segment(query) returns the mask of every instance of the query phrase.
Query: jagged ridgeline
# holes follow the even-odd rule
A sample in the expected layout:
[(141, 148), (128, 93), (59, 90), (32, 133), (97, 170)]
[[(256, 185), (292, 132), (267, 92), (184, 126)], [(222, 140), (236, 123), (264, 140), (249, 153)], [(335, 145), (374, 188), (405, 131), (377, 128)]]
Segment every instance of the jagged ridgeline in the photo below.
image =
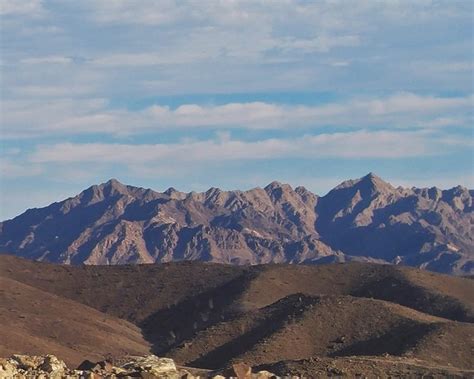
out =
[(355, 260), (360, 261), (401, 264), (442, 272), (458, 274), (472, 274), (474, 270), (474, 232), (473, 191), (459, 186), (446, 191), (435, 188), (395, 188), (372, 173), (360, 179), (345, 181), (321, 198), (303, 187), (293, 189), (290, 185), (274, 182), (263, 188), (257, 188), (246, 191), (224, 191), (214, 188), (202, 193), (184, 193), (171, 188), (162, 193), (147, 189), (124, 185), (113, 179), (104, 184), (92, 186), (76, 196), (40, 209), (31, 209), (13, 219), (0, 223), (0, 248), (2, 252), (37, 260), (73, 264), (111, 264), (144, 263), (192, 260), (239, 264), (282, 263), (301, 263), (314, 264)]

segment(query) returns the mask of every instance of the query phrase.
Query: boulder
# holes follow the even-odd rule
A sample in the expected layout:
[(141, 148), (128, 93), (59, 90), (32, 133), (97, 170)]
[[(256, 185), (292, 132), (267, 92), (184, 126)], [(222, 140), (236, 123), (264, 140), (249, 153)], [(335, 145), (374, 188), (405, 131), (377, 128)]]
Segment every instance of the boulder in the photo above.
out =
[(232, 365), (233, 377), (237, 377), (239, 379), (251, 379), (252, 373), (252, 369), (249, 365), (242, 362), (238, 363), (236, 363)]
[(183, 369), (181, 369), (178, 374), (179, 374), (180, 379), (193, 379), (200, 378), (195, 376), (188, 371)]
[(7, 359), (0, 359), (0, 378), (14, 378), (18, 379), (23, 378), (49, 379), (70, 377), (66, 364), (55, 356), (54, 355), (34, 356), (16, 354)]
[(126, 369), (119, 367), (112, 367), (112, 368), (111, 372), (116, 375), (120, 375), (123, 374), (125, 375), (128, 371)]
[(103, 376), (97, 373), (96, 373), (89, 371), (84, 371), (83, 376), (79, 377), (82, 379), (82, 378), (87, 379), (102, 379), (103, 377)]
[(142, 378), (151, 379), (155, 378), (172, 379), (179, 379), (178, 371), (175, 364), (173, 360), (168, 358), (160, 358), (154, 355), (149, 355), (144, 357), (136, 357), (131, 361), (123, 365), (122, 368), (129, 370), (133, 370), (139, 372)]
[(44, 359), (42, 356), (33, 356), (16, 354), (11, 356), (10, 361), (12, 362), (16, 362), (18, 368), (26, 371), (31, 370), (37, 370), (39, 366), (43, 363)]
[(9, 359), (0, 358), (0, 378), (4, 378), (13, 377), (17, 372), (17, 365), (9, 360)]
[(268, 371), (263, 370), (261, 371), (260, 371), (255, 374), (253, 374), (253, 378), (256, 379), (273, 379), (278, 377), (274, 374)]
[(67, 370), (67, 366), (66, 365), (63, 361), (58, 359), (56, 356), (52, 355), (47, 355), (43, 357), (43, 361), (38, 368), (41, 370), (51, 374), (54, 373), (61, 373)]
[(77, 370), (88, 371), (92, 371), (98, 367), (97, 363), (93, 362), (89, 360), (84, 360), (77, 368)]
[(38, 371), (38, 375), (42, 372), (50, 374), (58, 374), (63, 372), (67, 370), (67, 366), (64, 362), (53, 355), (35, 356), (24, 355), (14, 354), (8, 361), (16, 366), (17, 368), (28, 372), (33, 371)]

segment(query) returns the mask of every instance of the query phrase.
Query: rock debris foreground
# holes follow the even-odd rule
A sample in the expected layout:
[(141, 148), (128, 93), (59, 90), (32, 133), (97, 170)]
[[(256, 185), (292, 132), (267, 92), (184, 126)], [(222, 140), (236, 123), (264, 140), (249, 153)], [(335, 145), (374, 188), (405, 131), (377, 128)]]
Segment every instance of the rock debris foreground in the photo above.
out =
[(64, 362), (53, 355), (32, 356), (15, 354), (8, 358), (0, 358), (0, 379), (60, 379), (64, 378), (71, 379), (93, 379), (134, 378), (153, 379), (157, 378), (164, 379), (191, 379), (203, 377), (221, 379), (219, 378), (234, 377), (240, 379), (261, 379), (278, 378), (273, 374), (267, 371), (260, 371), (253, 374), (251, 367), (243, 363), (235, 364), (230, 369), (219, 374), (204, 370), (178, 367), (172, 359), (158, 357), (154, 355), (149, 355), (141, 357), (127, 357), (116, 362), (112, 362), (105, 360), (97, 362), (86, 360), (79, 365), (77, 369), (68, 368)]

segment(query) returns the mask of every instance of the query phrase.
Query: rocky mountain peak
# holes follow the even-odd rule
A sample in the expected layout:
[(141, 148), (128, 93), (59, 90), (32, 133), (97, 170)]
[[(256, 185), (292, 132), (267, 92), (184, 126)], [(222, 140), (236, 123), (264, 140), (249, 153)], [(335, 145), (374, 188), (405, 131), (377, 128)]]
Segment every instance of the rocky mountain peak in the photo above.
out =
[(264, 189), (271, 198), (275, 200), (278, 200), (288, 195), (293, 192), (293, 191), (292, 187), (288, 184), (282, 183), (277, 181), (273, 181), (265, 187), (264, 188)]
[(375, 192), (380, 193), (387, 193), (392, 192), (396, 189), (392, 185), (386, 182), (372, 172), (360, 179), (359, 184), (362, 187), (361, 190), (366, 189), (370, 190), (373, 194)]
[(413, 192), (422, 197), (428, 199), (435, 201), (437, 201), (441, 199), (443, 195), (443, 191), (440, 189), (436, 187), (431, 187), (429, 188), (423, 188), (419, 189), (417, 188), (413, 189)]
[(469, 192), (467, 188), (463, 186), (459, 185), (454, 187), (447, 191), (450, 192), (455, 196), (460, 196), (468, 194)]
[(466, 188), (462, 186), (458, 185), (458, 186), (452, 188), (448, 190), (443, 191), (443, 200), (450, 204), (455, 208), (459, 210), (464, 210), (471, 211), (473, 207), (473, 202), (471, 192)]
[(217, 196), (222, 193), (222, 190), (216, 187), (212, 187), (205, 192), (205, 193), (207, 197)]
[(107, 198), (118, 195), (124, 195), (129, 194), (129, 188), (115, 179), (111, 179), (106, 182), (99, 185), (94, 185), (88, 188), (79, 194), (75, 197), (67, 200), (68, 205), (64, 208), (68, 210), (73, 206), (78, 205), (75, 203), (88, 204), (93, 204), (102, 201)]
[(169, 187), (168, 189), (164, 191), (164, 194), (168, 195), (169, 196), (170, 196), (175, 193), (178, 192), (174, 187)]
[(383, 182), (385, 183), (381, 178), (372, 172), (369, 172), (368, 174), (361, 178), (361, 180), (369, 181), (373, 183), (379, 182)]
[(179, 191), (173, 187), (169, 187), (164, 193), (166, 195), (171, 199), (178, 200), (182, 200), (186, 198), (187, 194), (183, 192)]
[(124, 186), (120, 181), (115, 178), (112, 178), (107, 181), (108, 182), (102, 183), (106, 186), (117, 187)]
[(111, 178), (111, 179), (104, 183), (99, 186), (102, 190), (104, 193), (104, 195), (122, 194), (126, 194), (130, 191), (128, 191), (128, 187), (120, 182), (116, 179), (115, 178)]
[(371, 172), (370, 173), (361, 178), (353, 180), (348, 180), (335, 187), (333, 191), (343, 190), (347, 189), (351, 189), (355, 192), (359, 191), (363, 196), (367, 195), (371, 195), (385, 193), (390, 193), (397, 190), (393, 186), (376, 175)]
[(277, 189), (282, 188), (284, 184), (278, 181), (272, 181), (272, 182), (268, 184), (268, 185), (264, 187), (265, 190), (270, 191)]

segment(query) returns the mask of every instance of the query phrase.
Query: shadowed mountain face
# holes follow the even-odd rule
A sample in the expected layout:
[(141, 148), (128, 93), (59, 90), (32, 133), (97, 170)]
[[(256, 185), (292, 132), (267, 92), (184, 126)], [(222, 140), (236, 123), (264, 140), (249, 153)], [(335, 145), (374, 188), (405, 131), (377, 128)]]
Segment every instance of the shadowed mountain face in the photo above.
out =
[(302, 187), (293, 188), (275, 181), (264, 188), (257, 188), (247, 191), (222, 191), (214, 187), (203, 193), (183, 193), (171, 188), (162, 193), (124, 185), (113, 179), (103, 184), (91, 187), (74, 197), (41, 209), (32, 209), (13, 219), (0, 223), (0, 250), (19, 256), (48, 262), (78, 264), (115, 264), (165, 262), (183, 260), (193, 260), (239, 264), (278, 263), (323, 263), (352, 260), (405, 264), (430, 270), (458, 274), (474, 273), (474, 231), (473, 192), (460, 186), (449, 190), (395, 188), (372, 173), (360, 179), (345, 181), (321, 198)]

